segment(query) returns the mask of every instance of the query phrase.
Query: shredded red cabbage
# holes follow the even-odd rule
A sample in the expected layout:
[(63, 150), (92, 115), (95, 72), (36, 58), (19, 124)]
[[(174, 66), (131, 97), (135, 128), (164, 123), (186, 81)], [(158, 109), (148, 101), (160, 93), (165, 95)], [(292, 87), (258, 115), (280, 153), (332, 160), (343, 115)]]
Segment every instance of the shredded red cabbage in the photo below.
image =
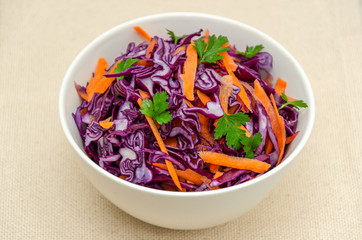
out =
[[(83, 142), (85, 151), (92, 160), (109, 173), (133, 183), (156, 189), (165, 189), (165, 186), (176, 187), (167, 171), (154, 166), (156, 162), (164, 163), (165, 159), (171, 161), (177, 170), (191, 169), (211, 180), (209, 184), (196, 185), (190, 182), (181, 182), (181, 186), (188, 191), (204, 191), (216, 187), (222, 188), (239, 184), (264, 174), (245, 170), (233, 169), (224, 172), (221, 177), (214, 179), (207, 164), (198, 156), (199, 149), (203, 149), (240, 157), (245, 157), (244, 149), (236, 150), (228, 146), (225, 141), (217, 140), (211, 142), (200, 135), (201, 128), (198, 114), (203, 114), (212, 120), (209, 125), (209, 131), (214, 132), (214, 121), (222, 117), (224, 113), (219, 101), (220, 79), (227, 73), (223, 66), (216, 64), (202, 63), (198, 66), (195, 81), (195, 89), (208, 95), (211, 100), (204, 106), (199, 106), (197, 94), (193, 103), (194, 107), (190, 107), (186, 104), (180, 76), (186, 57), (185, 50), (181, 50), (177, 54), (173, 54), (178, 47), (185, 45), (186, 47), (194, 40), (200, 38), (202, 30), (183, 37), (176, 45), (171, 39), (165, 39), (155, 36), (157, 43), (151, 53), (151, 58), (146, 58), (146, 52), (149, 42), (144, 42), (140, 44), (129, 43), (125, 53), (115, 59), (114, 64), (118, 61), (133, 58), (147, 61), (150, 65), (135, 65), (119, 73), (103, 75), (107, 77), (124, 77), (123, 79), (114, 81), (104, 94), (96, 93), (88, 103), (85, 99), (76, 110), (73, 116)], [(159, 131), (163, 140), (170, 138), (177, 138), (178, 147), (166, 145), (169, 155), (162, 152), (144, 116), (139, 110), (137, 99), (141, 97), (137, 89), (145, 90), (152, 96), (157, 92), (167, 91), (168, 96), (169, 110), (172, 115), (172, 121), (159, 127)], [(267, 52), (260, 52), (249, 58), (237, 54), (235, 48), (229, 48), (228, 54), (235, 59), (237, 66), (235, 76), (242, 82), (247, 83), (252, 89), (256, 78), (268, 95), (272, 94), (276, 100), (277, 108), (286, 102), (263, 80), (272, 68), (273, 57)], [(247, 113), (250, 118), (245, 127), (253, 135), (259, 132), (264, 140), (255, 150), (255, 159), (271, 164), (271, 169), (276, 165), (280, 150), (265, 109), (257, 102), (251, 106), (253, 111)], [(298, 112), (293, 107), (287, 106), (279, 111), (285, 122), (287, 137), (295, 134), (298, 118)], [(237, 98), (240, 89), (233, 85), (233, 91), (229, 99), (229, 107), (238, 112), (245, 107)], [(99, 122), (110, 117), (113, 124), (112, 128), (104, 129)], [(268, 137), (273, 145), (273, 152), (265, 154), (265, 145)], [(253, 100), (251, 91), (246, 88), (249, 99)], [(78, 86), (79, 91), (87, 91), (84, 87)]]

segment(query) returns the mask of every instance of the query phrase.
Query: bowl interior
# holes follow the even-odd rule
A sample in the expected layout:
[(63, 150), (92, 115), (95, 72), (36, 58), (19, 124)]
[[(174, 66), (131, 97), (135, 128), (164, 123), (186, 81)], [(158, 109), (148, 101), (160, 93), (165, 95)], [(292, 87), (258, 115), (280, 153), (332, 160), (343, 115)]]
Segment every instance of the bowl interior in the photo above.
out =
[[(305, 74), (300, 66), (290, 53), (283, 48), (280, 44), (265, 34), (247, 25), (228, 19), (205, 14), (191, 13), (172, 13), (168, 14), (162, 14), (140, 18), (120, 25), (99, 36), (81, 51), (72, 63), (65, 76), (62, 84), (59, 101), (60, 118), (66, 136), (71, 144), (82, 157), (91, 164), (96, 164), (86, 156), (83, 149), (82, 142), (75, 124), (72, 115), (81, 102), (74, 88), (74, 82), (84, 86), (89, 80), (96, 66), (98, 58), (102, 57), (106, 58), (109, 63), (113, 63), (115, 58), (125, 52), (129, 42), (140, 43), (145, 40), (137, 34), (132, 28), (138, 24), (152, 36), (156, 35), (162, 37), (167, 37), (166, 28), (174, 31), (176, 35), (180, 35), (195, 32), (201, 29), (209, 29), (211, 34), (222, 35), (227, 36), (231, 44), (233, 44), (240, 50), (244, 49), (247, 45), (263, 44), (265, 48), (273, 57), (273, 69), (271, 72), (275, 80), (278, 76), (288, 82), (286, 93), (294, 98), (301, 99), (308, 103), (309, 108), (301, 110), (298, 125), (299, 135), (289, 147), (285, 159), (282, 164), (261, 177), (264, 177), (291, 161), (300, 151), (306, 142), (311, 132), (314, 120), (314, 98), (310, 84)], [(102, 171), (100, 167), (96, 166)]]

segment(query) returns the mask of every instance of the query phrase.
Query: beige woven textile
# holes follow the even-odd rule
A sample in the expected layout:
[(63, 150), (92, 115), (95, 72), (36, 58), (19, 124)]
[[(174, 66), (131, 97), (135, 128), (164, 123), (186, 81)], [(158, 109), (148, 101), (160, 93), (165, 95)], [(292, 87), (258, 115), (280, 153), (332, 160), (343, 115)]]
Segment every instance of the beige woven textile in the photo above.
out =
[[(273, 0), (239, 1), (233, 0), (213, 1), (190, 0), (171, 1), (153, 0), (131, 1), (51, 0), (47, 1), (35, 0), (0, 0), (0, 239), (362, 239), (362, 47), (361, 0), (309, 0), (301, 1)], [(70, 63), (83, 47), (100, 34), (121, 23), (134, 18), (152, 14), (173, 11), (188, 11), (215, 14), (244, 22), (270, 35), (288, 49), (300, 63), (310, 79), (316, 98), (316, 121), (310, 140), (290, 171), (265, 200), (253, 210), (233, 221), (215, 228), (193, 231), (178, 231), (160, 228), (142, 222), (121, 211), (102, 196), (83, 175), (74, 160), (77, 156), (68, 143), (61, 129), (58, 116), (58, 98), (61, 81)], [(217, 214), (221, 209), (209, 209)]]

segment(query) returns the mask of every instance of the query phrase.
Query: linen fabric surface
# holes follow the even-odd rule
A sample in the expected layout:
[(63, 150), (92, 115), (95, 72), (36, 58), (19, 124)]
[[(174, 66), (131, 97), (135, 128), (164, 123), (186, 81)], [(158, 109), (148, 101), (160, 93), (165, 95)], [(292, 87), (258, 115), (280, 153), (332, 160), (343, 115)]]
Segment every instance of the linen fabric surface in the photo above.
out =
[[(0, 180), (0, 239), (362, 239), (362, 123), (362, 73), (362, 46), (361, 1), (315, 0), (295, 1), (278, 0), (238, 1), (233, 0), (215, 1), (188, 0), (180, 1), (144, 0), (134, 1), (114, 0), (110, 1), (60, 0), (7, 1), (0, 0)], [(251, 211), (235, 220), (214, 228), (189, 231), (179, 231), (160, 228), (135, 219), (116, 207), (101, 195), (87, 180), (73, 159), (80, 157), (73, 150), (63, 134), (58, 117), (58, 99), (61, 82), (69, 65), (82, 48), (100, 34), (128, 20), (147, 15), (175, 11), (201, 12), (227, 17), (250, 25), (268, 34), (284, 46), (301, 64), (310, 80), (316, 98), (316, 120), (311, 137), (290, 171), (264, 201)], [(217, 215), (221, 209), (209, 209)]]

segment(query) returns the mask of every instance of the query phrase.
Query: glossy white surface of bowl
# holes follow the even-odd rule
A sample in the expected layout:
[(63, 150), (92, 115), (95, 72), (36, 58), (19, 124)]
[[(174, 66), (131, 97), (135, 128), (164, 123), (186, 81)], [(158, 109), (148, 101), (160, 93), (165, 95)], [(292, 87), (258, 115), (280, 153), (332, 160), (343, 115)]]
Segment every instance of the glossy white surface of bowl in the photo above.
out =
[[(59, 108), (60, 120), (67, 139), (79, 156), (75, 159), (91, 183), (108, 199), (122, 210), (141, 220), (158, 226), (175, 229), (197, 229), (210, 227), (225, 223), (240, 216), (254, 207), (267, 196), (267, 195), (285, 174), (306, 143), (311, 133), (314, 121), (315, 111), (314, 96), (308, 79), (301, 67), (290, 53), (274, 40), (265, 34), (245, 24), (225, 18), (211, 15), (196, 13), (167, 13), (149, 16), (133, 20), (122, 24), (108, 31), (97, 38), (84, 48), (71, 64), (65, 76), (61, 87), (59, 99)], [(153, 36), (168, 37), (165, 29), (173, 30), (177, 36), (198, 31), (200, 29), (209, 29), (211, 34), (227, 36), (231, 44), (235, 44), (239, 49), (244, 49), (246, 45), (263, 44), (265, 48), (274, 58), (272, 74), (275, 78), (280, 77), (288, 81), (287, 94), (308, 103), (309, 107), (300, 112), (298, 127), (300, 134), (289, 147), (284, 160), (280, 165), (258, 178), (233, 187), (218, 190), (203, 192), (171, 192), (151, 189), (128, 182), (116, 177), (102, 169), (85, 154), (80, 136), (73, 119), (72, 115), (81, 102), (74, 88), (74, 81), (81, 85), (86, 84), (95, 68), (98, 58), (105, 57), (111, 64), (116, 57), (125, 52), (129, 42), (140, 43), (144, 41), (133, 29), (137, 24)], [(209, 209), (221, 209), (216, 213)]]

